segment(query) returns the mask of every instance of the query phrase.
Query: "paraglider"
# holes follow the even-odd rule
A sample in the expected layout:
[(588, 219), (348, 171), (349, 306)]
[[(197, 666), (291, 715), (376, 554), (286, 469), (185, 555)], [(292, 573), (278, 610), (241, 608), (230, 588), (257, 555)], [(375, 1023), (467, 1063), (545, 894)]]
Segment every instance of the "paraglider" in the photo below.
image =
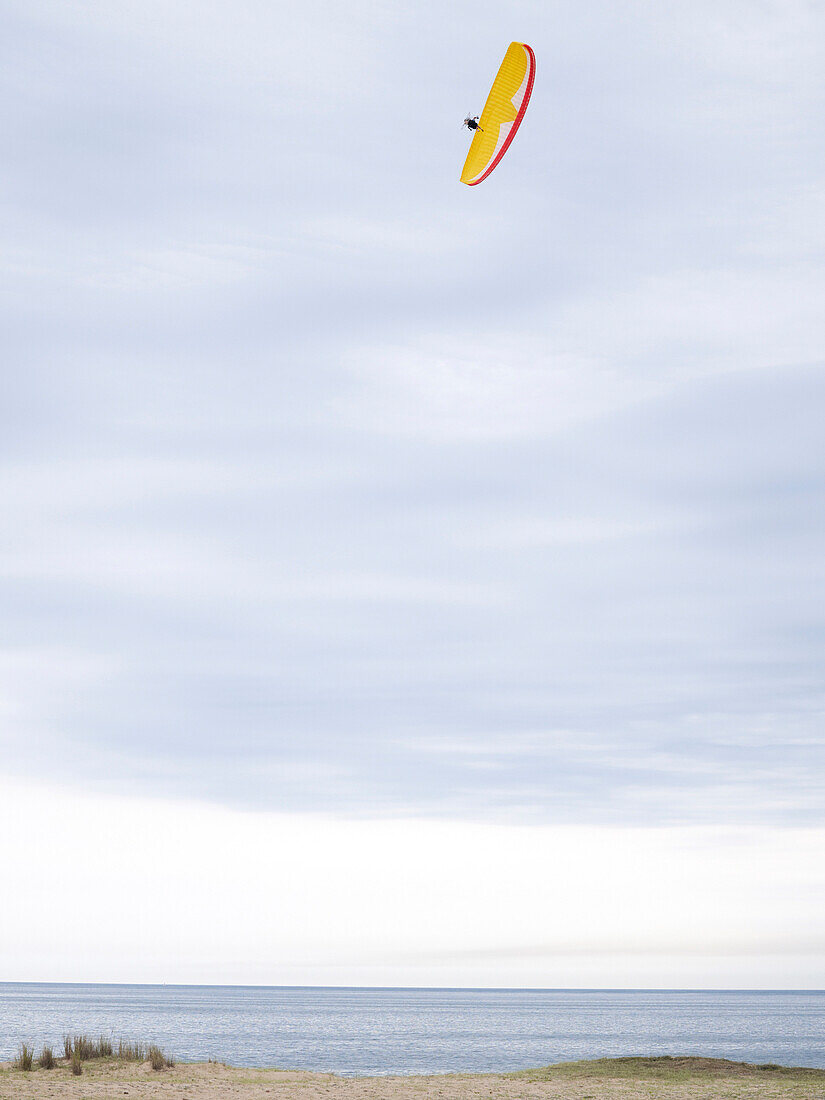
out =
[(522, 121), (532, 93), (535, 73), (535, 55), (531, 47), (525, 43), (513, 42), (507, 50), (480, 116), (467, 116), (464, 123), (474, 134), (460, 179), (469, 186), (474, 186), (486, 179), (499, 163), (509, 147)]

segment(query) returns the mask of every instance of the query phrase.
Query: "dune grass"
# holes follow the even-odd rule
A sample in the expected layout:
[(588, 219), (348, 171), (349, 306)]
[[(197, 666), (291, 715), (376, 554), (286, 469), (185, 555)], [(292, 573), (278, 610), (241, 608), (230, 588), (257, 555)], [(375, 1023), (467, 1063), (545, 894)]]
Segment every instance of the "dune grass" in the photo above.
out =
[(64, 1036), (64, 1050), (69, 1058), (72, 1054), (77, 1053), (83, 1062), (101, 1058), (111, 1058), (114, 1054), (112, 1039), (104, 1035), (96, 1038), (83, 1034), (76, 1034), (72, 1036)]
[(166, 1055), (157, 1045), (151, 1044), (148, 1049), (148, 1059), (153, 1070), (160, 1071), (165, 1068), (174, 1066), (174, 1060)]
[(18, 1055), (12, 1064), (13, 1068), (30, 1073), (33, 1067), (33, 1048), (24, 1042), (21, 1042), (18, 1049)]
[(40, 1056), (38, 1059), (38, 1064), (41, 1068), (49, 1070), (54, 1068), (56, 1064), (56, 1061), (53, 1049), (51, 1045), (47, 1044), (43, 1046)]
[[(70, 1067), (73, 1074), (80, 1076), (84, 1062), (100, 1061), (132, 1062), (139, 1063), (148, 1061), (153, 1069), (159, 1071), (175, 1065), (174, 1059), (168, 1055), (157, 1045), (122, 1039), (115, 1043), (110, 1036), (102, 1035), (97, 1037), (79, 1033), (73, 1035), (65, 1034), (63, 1038), (63, 1059), (58, 1059), (51, 1044), (45, 1044), (37, 1061), (39, 1068), (50, 1070), (62, 1064)], [(12, 1069), (30, 1072), (34, 1067), (34, 1048), (26, 1042), (20, 1044), (18, 1054), (11, 1064)]]
[(146, 1045), (139, 1042), (120, 1039), (118, 1043), (117, 1050), (115, 1057), (120, 1061), (125, 1061), (142, 1062), (147, 1060), (148, 1052)]

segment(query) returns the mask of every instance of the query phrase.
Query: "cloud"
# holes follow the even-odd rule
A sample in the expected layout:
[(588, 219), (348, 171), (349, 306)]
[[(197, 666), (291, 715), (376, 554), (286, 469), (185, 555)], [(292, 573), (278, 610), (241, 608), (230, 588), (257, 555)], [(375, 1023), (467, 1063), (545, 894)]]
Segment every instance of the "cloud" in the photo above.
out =
[[(6, 6), (3, 125), (9, 165), (1, 284), (7, 370), (1, 408), (0, 687), (4, 768), (104, 790), (209, 800), (225, 806), (382, 817), (426, 816), (556, 823), (822, 823), (823, 667), (823, 243), (822, 16), (803, 4), (702, 4), (678, 11), (521, 3), (496, 13), (454, 5), (432, 37), (432, 10), (304, 6), (285, 27), (266, 5), (86, 5), (81, 12), (44, 1)], [(540, 55), (535, 101), (510, 158), (482, 189), (459, 188), (461, 117), (484, 86), (515, 24)]]

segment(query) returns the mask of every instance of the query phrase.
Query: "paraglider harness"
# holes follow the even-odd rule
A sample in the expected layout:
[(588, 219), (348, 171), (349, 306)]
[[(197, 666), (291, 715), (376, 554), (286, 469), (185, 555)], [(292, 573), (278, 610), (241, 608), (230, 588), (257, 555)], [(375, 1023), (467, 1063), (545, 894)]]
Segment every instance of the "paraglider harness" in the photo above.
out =
[(478, 124), (479, 116), (472, 116), (472, 117), (468, 115), (463, 122), (465, 126), (472, 131), (474, 131), (480, 128)]

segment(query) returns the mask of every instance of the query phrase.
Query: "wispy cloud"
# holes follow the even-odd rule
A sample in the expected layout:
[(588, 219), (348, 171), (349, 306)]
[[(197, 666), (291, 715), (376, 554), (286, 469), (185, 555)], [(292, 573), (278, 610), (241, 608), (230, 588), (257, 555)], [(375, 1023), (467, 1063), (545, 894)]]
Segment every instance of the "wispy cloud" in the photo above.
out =
[[(112, 789), (157, 792), (241, 806), (378, 815), (432, 814), (564, 822), (821, 821), (825, 805), (822, 726), (825, 709), (825, 447), (823, 443), (825, 300), (825, 21), (809, 4), (705, 4), (667, 10), (521, 2), (498, 13), (454, 4), (432, 36), (432, 6), (333, 8), (313, 0), (284, 23), (265, 5), (66, 5), (31, 0), (5, 5), (2, 125), (6, 162), (1, 290), (5, 338), (0, 479), (0, 694), (4, 768)], [(465, 146), (458, 124), (514, 34), (536, 44), (540, 73), (529, 118), (508, 161), (485, 188), (462, 189), (455, 180)]]

